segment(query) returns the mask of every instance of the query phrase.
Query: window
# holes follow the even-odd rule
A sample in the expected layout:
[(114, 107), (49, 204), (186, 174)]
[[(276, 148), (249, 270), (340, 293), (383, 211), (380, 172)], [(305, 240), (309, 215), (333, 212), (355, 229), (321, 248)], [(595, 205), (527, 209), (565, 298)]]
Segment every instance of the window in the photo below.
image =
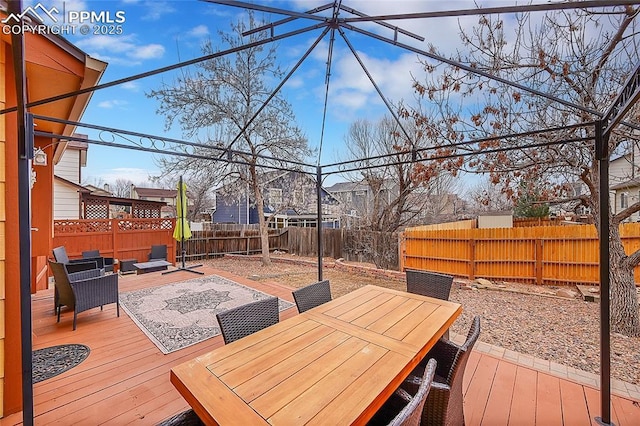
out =
[(269, 204), (277, 206), (282, 204), (282, 189), (275, 188), (271, 188), (268, 190), (269, 196)]
[(293, 203), (297, 205), (301, 205), (305, 203), (304, 196), (304, 190), (300, 189), (293, 191)]
[(628, 208), (628, 194), (626, 193), (621, 193), (620, 196), (620, 207), (621, 209), (625, 209)]

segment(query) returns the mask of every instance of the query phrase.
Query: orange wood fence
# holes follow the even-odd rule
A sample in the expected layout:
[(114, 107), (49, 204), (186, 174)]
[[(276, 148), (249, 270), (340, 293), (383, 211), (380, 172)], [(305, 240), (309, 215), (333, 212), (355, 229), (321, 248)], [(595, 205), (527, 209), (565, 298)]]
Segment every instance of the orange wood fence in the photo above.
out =
[[(440, 272), (472, 279), (478, 278), (546, 284), (597, 284), (599, 280), (599, 248), (597, 234), (594, 225), (577, 225), (573, 226), (553, 226), (488, 229), (473, 229), (424, 231), (407, 229), (400, 237), (400, 271), (409, 268)], [(640, 223), (621, 225), (621, 233), (626, 252), (630, 253), (640, 248)], [(640, 283), (640, 268), (635, 269), (635, 281)]]
[(80, 258), (82, 251), (96, 249), (100, 250), (101, 255), (121, 259), (136, 259), (142, 262), (147, 260), (151, 245), (167, 244), (168, 261), (172, 263), (176, 262), (176, 241), (172, 238), (175, 221), (173, 218), (156, 219), (108, 219), (54, 220), (54, 227), (53, 247), (64, 246), (70, 258)]

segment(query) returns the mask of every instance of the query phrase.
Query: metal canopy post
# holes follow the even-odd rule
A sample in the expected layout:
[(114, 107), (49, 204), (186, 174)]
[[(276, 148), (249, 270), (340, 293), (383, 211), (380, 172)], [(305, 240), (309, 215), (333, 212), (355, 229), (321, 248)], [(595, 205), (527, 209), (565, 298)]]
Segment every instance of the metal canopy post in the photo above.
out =
[(317, 248), (318, 252), (317, 256), (318, 260), (318, 281), (323, 281), (323, 250), (324, 248), (322, 232), (322, 184), (321, 186), (322, 178), (322, 167), (318, 165), (316, 168), (316, 181), (317, 203)]
[(609, 158), (608, 135), (603, 134), (603, 121), (597, 121), (595, 127), (595, 140), (596, 156), (599, 168), (599, 230), (600, 296), (600, 347), (601, 417), (595, 417), (597, 423), (603, 425), (611, 425), (611, 414), (610, 361), (610, 273), (609, 254), (610, 250), (609, 235), (610, 222), (609, 217), (610, 202), (609, 195)]
[[(21, 356), (22, 395), (23, 425), (30, 426), (34, 424), (32, 364), (31, 282), (32, 277), (31, 262), (31, 159), (33, 155), (34, 138), (33, 127), (33, 117), (26, 111), (26, 72), (24, 54), (24, 37), (21, 31), (17, 34), (12, 32), (11, 38), (14, 74), (16, 90), (17, 110), (18, 178), (18, 193), (19, 228), (20, 302)], [(22, 1), (10, 1), (8, 5), (9, 12), (18, 15), (22, 14)]]

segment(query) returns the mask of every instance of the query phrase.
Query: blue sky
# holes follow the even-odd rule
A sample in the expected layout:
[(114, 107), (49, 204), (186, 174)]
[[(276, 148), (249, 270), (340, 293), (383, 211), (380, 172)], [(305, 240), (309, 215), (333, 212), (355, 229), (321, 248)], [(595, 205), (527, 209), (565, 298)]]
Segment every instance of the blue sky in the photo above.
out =
[[(218, 47), (218, 30), (230, 31), (230, 23), (246, 16), (245, 10), (195, 0), (167, 1), (124, 0), (119, 1), (40, 1), (44, 5), (79, 11), (108, 12), (114, 17), (117, 11), (124, 12), (125, 20), (121, 25), (122, 35), (71, 35), (66, 38), (91, 56), (109, 63), (101, 82), (108, 82), (201, 56), (200, 46), (208, 38)], [(376, 91), (339, 36), (335, 46), (321, 164), (339, 161), (344, 135), (350, 123), (359, 118), (377, 119), (387, 112)], [(177, 125), (167, 132), (164, 128), (164, 117), (156, 114), (157, 101), (144, 95), (164, 82), (172, 82), (178, 70), (95, 92), (83, 118), (83, 122), (182, 139), (181, 131)], [(394, 103), (402, 99), (409, 103), (413, 98), (410, 75), (421, 73), (416, 54), (357, 34), (347, 34), (386, 97)], [(298, 122), (314, 148), (319, 146), (325, 89), (324, 82), (328, 43), (327, 38), (283, 88), (283, 94), (293, 106)], [(83, 171), (83, 181), (89, 183), (112, 183), (119, 178), (129, 179), (138, 184), (147, 184), (147, 176), (160, 174), (152, 154), (90, 145), (87, 167)], [(399, 41), (427, 50), (429, 42), (451, 52), (459, 48), (458, 19), (433, 19), (429, 20), (396, 22), (398, 26), (426, 37), (426, 42), (419, 42), (400, 35)], [(344, 0), (343, 4), (370, 15), (424, 11), (474, 8), (474, 2), (466, 0), (438, 1), (420, 1)], [(278, 59), (285, 70), (290, 69), (319, 34), (318, 30), (278, 42)], [(256, 2), (278, 8), (303, 11), (327, 3), (327, 0), (313, 1), (261, 1)], [(364, 28), (392, 38), (394, 33), (373, 24), (362, 24)], [(512, 1), (479, 1), (483, 6), (510, 5)], [(463, 25), (473, 25), (477, 16), (460, 19)], [(260, 15), (267, 21), (281, 19), (280, 15)], [(97, 137), (96, 132), (88, 131), (91, 138)]]

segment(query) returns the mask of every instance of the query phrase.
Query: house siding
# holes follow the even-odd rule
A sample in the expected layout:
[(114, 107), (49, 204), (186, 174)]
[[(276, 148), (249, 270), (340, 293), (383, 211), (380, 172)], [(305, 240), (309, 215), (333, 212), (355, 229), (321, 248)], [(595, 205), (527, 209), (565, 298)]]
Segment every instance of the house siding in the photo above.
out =
[(54, 167), (54, 174), (67, 180), (77, 184), (81, 184), (81, 169), (80, 152), (79, 150), (67, 147), (59, 162)]
[(54, 219), (58, 220), (63, 219), (80, 219), (80, 195), (78, 192), (77, 188), (72, 188), (58, 181), (54, 181)]
[(216, 209), (213, 216), (213, 223), (233, 223), (237, 224), (258, 223), (258, 217), (255, 208), (250, 208), (249, 217), (249, 221), (247, 221), (247, 202), (246, 195), (242, 194), (239, 199), (237, 196), (228, 196), (217, 194), (216, 199)]

